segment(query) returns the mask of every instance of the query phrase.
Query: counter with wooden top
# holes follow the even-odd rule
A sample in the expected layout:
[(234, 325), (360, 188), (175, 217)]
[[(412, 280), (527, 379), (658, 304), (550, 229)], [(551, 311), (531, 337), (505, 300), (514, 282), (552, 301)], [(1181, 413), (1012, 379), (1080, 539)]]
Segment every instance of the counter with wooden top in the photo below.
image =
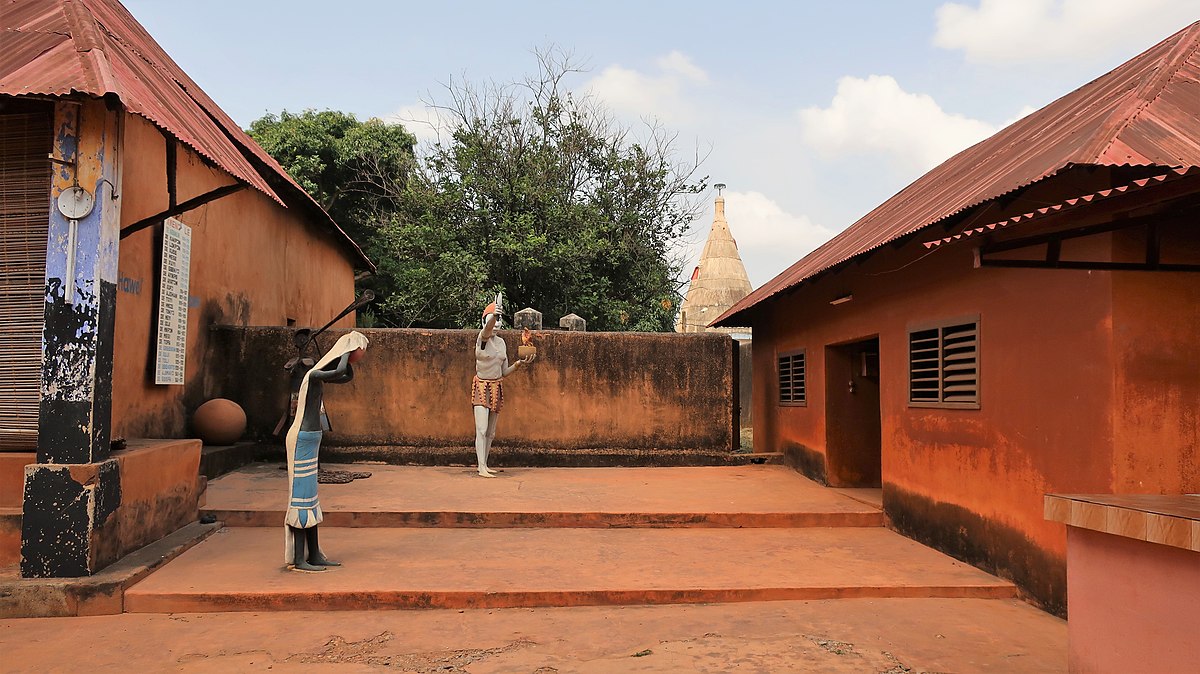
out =
[(1200, 659), (1200, 495), (1045, 495), (1045, 518), (1067, 525), (1068, 658), (1071, 672), (1194, 672)]

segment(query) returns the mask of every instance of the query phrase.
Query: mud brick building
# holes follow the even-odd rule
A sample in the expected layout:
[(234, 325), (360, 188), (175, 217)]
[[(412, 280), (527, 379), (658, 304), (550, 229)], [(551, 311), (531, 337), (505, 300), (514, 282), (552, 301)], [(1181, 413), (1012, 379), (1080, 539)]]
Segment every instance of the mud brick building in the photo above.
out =
[(801, 471), (830, 485), (882, 486), (885, 512), (901, 532), (1013, 580), (1052, 611), (1065, 611), (1066, 535), (1061, 524), (1043, 519), (1043, 496), (1048, 493), (1186, 494), (1200, 489), (1200, 224), (1200, 24), (1194, 24), (1110, 72), (947, 160), (731, 308), (714, 325), (753, 327), (755, 449), (784, 452)]
[[(200, 442), (186, 439), (188, 412), (209, 397), (216, 364), (208, 361), (209, 325), (320, 325), (353, 299), (355, 271), (372, 265), (321, 208), (186, 75), (118, 2), (111, 0), (6, 0), (0, 6), (0, 306), (0, 567), (19, 563), (25, 576), (84, 576), (195, 518)], [(112, 439), (128, 438), (128, 448), (113, 452)]]

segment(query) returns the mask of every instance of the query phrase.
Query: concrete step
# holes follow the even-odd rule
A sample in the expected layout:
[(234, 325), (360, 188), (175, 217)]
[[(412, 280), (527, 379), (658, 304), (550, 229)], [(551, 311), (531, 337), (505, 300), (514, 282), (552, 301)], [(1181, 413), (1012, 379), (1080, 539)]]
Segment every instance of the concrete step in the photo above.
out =
[[(493, 467), (670, 467), (693, 466), (733, 466), (771, 462), (782, 463), (782, 455), (777, 461), (768, 455), (720, 450), (585, 448), (495, 447), (489, 457), (489, 465)], [(446, 447), (421, 447), (390, 445), (343, 446), (322, 445), (321, 451), (322, 459), (341, 463), (372, 462), (395, 465), (432, 466), (474, 465), (476, 459), (474, 446)], [(284, 455), (280, 447), (277, 456)]]
[[(421, 510), (399, 511), (338, 510), (324, 512), (324, 525), (330, 527), (371, 528), (524, 528), (668, 528), (691, 527), (758, 528), (847, 527), (879, 527), (884, 525), (884, 516), (880, 511), (866, 512), (820, 512), (764, 513), (730, 512), (718, 513), (662, 512), (605, 512), (441, 511)], [(206, 506), (201, 512), (230, 527), (270, 527), (283, 524), (285, 513), (283, 509), (257, 510), (228, 510)]]
[(223, 446), (205, 445), (202, 449), (199, 471), (201, 475), (211, 480), (251, 463), (271, 459), (279, 460), (283, 455), (282, 447), (275, 445), (268, 445), (251, 442), (240, 442), (233, 445)]
[(59, 578), (43, 579), (21, 578), (17, 568), (0, 571), (0, 618), (88, 616), (118, 614), (123, 612), (123, 594), (126, 589), (203, 539), (219, 530), (219, 526), (191, 523), (153, 543), (133, 552), (91, 576), (76, 578)]
[[(324, 464), (326, 470), (370, 471), (371, 477), (346, 484), (322, 484), (319, 491), (326, 527), (444, 527), (494, 528), (513, 527), (882, 527), (884, 518), (878, 507), (821, 487), (785, 467), (761, 465), (722, 467), (624, 468), (507, 468), (494, 479), (482, 479), (470, 468)], [(209, 482), (203, 511), (230, 526), (281, 526), (287, 493), (286, 472), (280, 464), (254, 464)]]
[(669, 604), (839, 598), (1012, 598), (1016, 591), (1012, 585), (882, 528), (734, 529), (321, 529), (322, 548), (345, 566), (316, 574), (288, 571), (283, 564), (283, 527), (226, 528), (125, 592), (125, 611), (137, 613), (441, 608), (481, 608)]
[[(759, 464), (783, 464), (784, 454), (718, 450), (660, 449), (497, 447), (492, 450), (489, 461), (493, 467), (639, 467), (728, 466)], [(324, 443), (321, 450), (323, 460), (341, 463), (371, 463), (416, 466), (454, 466), (473, 465), (476, 460), (474, 446), (428, 447), (397, 445), (340, 445)], [(280, 461), (285, 454), (282, 444), (262, 442), (244, 442), (229, 447), (206, 447), (200, 471), (213, 478), (254, 461)]]
[(758, 465), (783, 465), (785, 462), (785, 455), (781, 452), (752, 452), (750, 453), (740, 454), (744, 459), (747, 464)]

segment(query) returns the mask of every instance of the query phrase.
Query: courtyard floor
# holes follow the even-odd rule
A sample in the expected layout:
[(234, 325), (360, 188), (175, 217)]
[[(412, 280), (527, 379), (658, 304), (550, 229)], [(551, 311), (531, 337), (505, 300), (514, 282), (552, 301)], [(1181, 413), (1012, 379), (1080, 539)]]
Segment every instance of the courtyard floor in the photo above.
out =
[(1012, 585), (888, 531), (876, 506), (877, 493), (828, 490), (781, 466), (690, 468), (509, 468), (490, 481), (463, 467), (328, 466), (371, 473), (370, 478), (322, 486), (322, 547), (346, 565), (317, 575), (285, 571), (281, 526), (285, 476), (276, 464), (255, 464), (209, 483), (205, 511), (220, 516), (227, 526), (126, 591), (124, 615), (0, 620), (0, 672), (75, 670), (83, 662), (90, 671), (519, 672), (1066, 672), (1066, 623), (1016, 599)]

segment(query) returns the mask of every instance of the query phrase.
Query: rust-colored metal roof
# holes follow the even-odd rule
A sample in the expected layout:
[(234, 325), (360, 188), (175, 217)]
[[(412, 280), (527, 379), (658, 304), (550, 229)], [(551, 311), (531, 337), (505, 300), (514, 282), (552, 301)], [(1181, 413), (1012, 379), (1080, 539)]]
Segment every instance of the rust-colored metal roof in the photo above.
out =
[(748, 318), (738, 314), (818, 274), (880, 246), (1032, 184), (1049, 178), (1074, 165), (1134, 165), (1176, 167), (1200, 166), (1200, 22), (1196, 22), (1124, 64), (945, 161), (748, 296), (716, 320), (712, 325), (733, 325)]
[(99, 97), (114, 94), (130, 113), (139, 114), (233, 176), (283, 205), (287, 205), (276, 189), (282, 189), (298, 199), (307, 212), (335, 232), (368, 267), (375, 268), (358, 247), (328, 215), (296, 182), (197, 86), (117, 0), (0, 0), (0, 94), (62, 96), (75, 93)]

